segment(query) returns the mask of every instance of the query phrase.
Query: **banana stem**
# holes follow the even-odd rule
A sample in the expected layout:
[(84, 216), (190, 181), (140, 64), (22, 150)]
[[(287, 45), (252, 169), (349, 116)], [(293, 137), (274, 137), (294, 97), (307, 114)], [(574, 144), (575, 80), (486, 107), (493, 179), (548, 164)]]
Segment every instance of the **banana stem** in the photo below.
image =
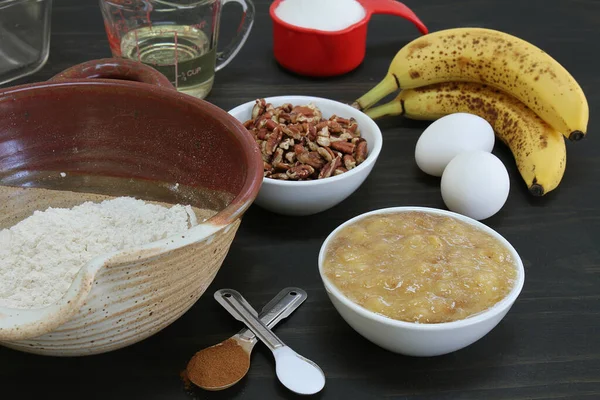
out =
[(375, 119), (388, 115), (392, 116), (404, 114), (403, 100), (395, 99), (387, 103), (365, 111), (365, 114), (369, 116), (370, 118)]
[(392, 93), (399, 88), (399, 83), (394, 74), (388, 73), (382, 81), (369, 91), (358, 99), (355, 103), (355, 107), (361, 110), (367, 109), (373, 105), (386, 96)]

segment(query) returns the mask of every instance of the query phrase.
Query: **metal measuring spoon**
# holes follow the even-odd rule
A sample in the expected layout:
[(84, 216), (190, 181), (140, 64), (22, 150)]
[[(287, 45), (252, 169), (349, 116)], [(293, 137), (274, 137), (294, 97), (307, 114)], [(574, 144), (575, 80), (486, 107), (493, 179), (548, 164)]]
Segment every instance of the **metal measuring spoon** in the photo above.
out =
[[(213, 353), (211, 369), (224, 371), (229, 367), (226, 355), (222, 356), (214, 356), (215, 350), (225, 354), (227, 348), (226, 343), (232, 341), (241, 347), (243, 352), (247, 354), (248, 359), (245, 367), (242, 373), (237, 376), (233, 376), (229, 382), (216, 386), (208, 386), (204, 382), (195, 380), (188, 373), (188, 378), (196, 385), (206, 390), (216, 391), (226, 389), (232, 386), (238, 382), (247, 374), (250, 363), (250, 356), (253, 349), (258, 340), (251, 330), (244, 328), (230, 338), (218, 344), (202, 350), (195, 354), (190, 363), (199, 355), (210, 349)], [(262, 322), (267, 326), (271, 328), (287, 317), (301, 305), (306, 300), (307, 296), (306, 292), (300, 288), (290, 287), (284, 289), (280, 292), (267, 304), (263, 308), (259, 317)], [(207, 364), (195, 365), (195, 370), (202, 375), (206, 376), (214, 371), (201, 371), (200, 368), (209, 369)], [(215, 360), (221, 361), (221, 365), (214, 365)]]
[(322, 390), (325, 384), (325, 377), (323, 372), (317, 364), (298, 354), (286, 345), (257, 317), (257, 313), (241, 294), (231, 289), (222, 289), (215, 292), (214, 298), (234, 317), (245, 324), (273, 353), (276, 363), (276, 372), (280, 382), (290, 390), (296, 393), (305, 395), (314, 394)]

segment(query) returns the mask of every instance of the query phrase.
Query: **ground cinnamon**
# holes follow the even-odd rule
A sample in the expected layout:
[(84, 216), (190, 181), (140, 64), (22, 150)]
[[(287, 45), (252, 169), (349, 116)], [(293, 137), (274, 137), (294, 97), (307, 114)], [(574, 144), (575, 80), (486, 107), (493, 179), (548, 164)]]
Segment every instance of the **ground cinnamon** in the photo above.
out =
[(196, 385), (205, 388), (216, 388), (228, 385), (236, 382), (244, 376), (248, 372), (250, 357), (234, 339), (229, 339), (219, 344), (202, 350), (196, 353), (189, 362), (186, 369), (187, 378)]

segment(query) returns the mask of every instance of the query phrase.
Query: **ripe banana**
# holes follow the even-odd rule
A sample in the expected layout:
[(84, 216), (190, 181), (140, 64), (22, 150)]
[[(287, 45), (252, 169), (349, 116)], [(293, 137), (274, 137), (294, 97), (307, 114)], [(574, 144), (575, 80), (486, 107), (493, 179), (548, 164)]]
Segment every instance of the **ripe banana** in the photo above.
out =
[(437, 83), (461, 81), (488, 84), (509, 93), (522, 101), (554, 128), (572, 140), (580, 140), (585, 135), (589, 116), (588, 104), (582, 89), (568, 71), (542, 50), (525, 41), (502, 32), (479, 28), (458, 28), (435, 32), (419, 38), (410, 43), (400, 50), (392, 61), (386, 76), (380, 83), (356, 101), (353, 106), (362, 110), (367, 109), (386, 96), (398, 89), (409, 89)]
[(451, 113), (464, 112), (477, 115), (487, 120), (493, 127), (498, 138), (508, 145), (515, 158), (519, 172), (533, 195), (541, 196), (556, 188), (562, 179), (566, 164), (566, 151), (564, 137), (545, 122), (525, 105), (515, 98), (492, 87), (476, 83), (462, 82), (436, 84), (420, 88), (403, 90), (392, 102), (365, 111), (373, 119), (388, 115), (403, 115), (412, 119), (434, 120)]

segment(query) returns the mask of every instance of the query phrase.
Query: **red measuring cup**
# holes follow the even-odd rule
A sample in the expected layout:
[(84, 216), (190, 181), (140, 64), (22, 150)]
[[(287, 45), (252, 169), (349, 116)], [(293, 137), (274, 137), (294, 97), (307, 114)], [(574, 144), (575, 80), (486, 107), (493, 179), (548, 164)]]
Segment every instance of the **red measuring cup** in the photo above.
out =
[(270, 15), (273, 21), (273, 35), (274, 55), (277, 61), (285, 68), (298, 74), (317, 77), (324, 77), (344, 74), (356, 68), (364, 59), (366, 48), (367, 26), (372, 14), (386, 14), (399, 16), (413, 22), (422, 34), (428, 34), (428, 29), (409, 7), (400, 2), (393, 0), (357, 0), (365, 10), (365, 17), (360, 21), (343, 30), (337, 31), (324, 31), (300, 27), (289, 24), (280, 19), (275, 12), (280, 3), (286, 0), (275, 0), (270, 7)]

